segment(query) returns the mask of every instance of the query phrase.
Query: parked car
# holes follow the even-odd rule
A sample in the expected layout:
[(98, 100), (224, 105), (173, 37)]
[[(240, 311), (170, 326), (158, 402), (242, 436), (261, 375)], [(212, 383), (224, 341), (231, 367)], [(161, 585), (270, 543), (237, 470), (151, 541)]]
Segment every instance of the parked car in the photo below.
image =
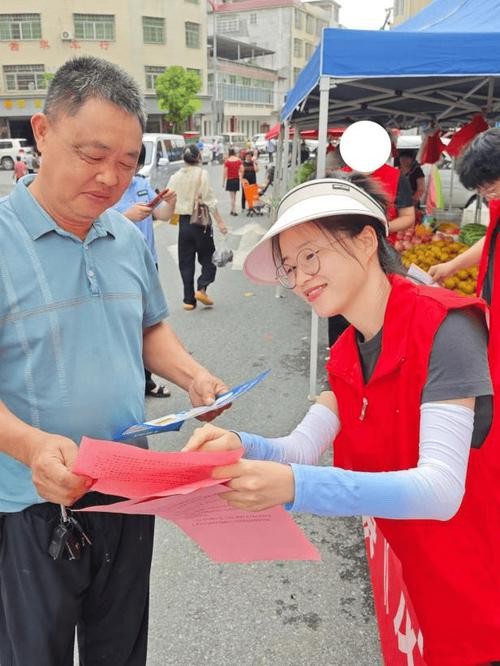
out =
[(265, 134), (261, 133), (255, 134), (252, 138), (252, 144), (253, 148), (257, 150), (259, 154), (266, 152), (266, 148), (267, 142), (265, 138)]
[(145, 163), (139, 173), (149, 179), (152, 188), (160, 190), (165, 188), (170, 177), (174, 173), (184, 164), (183, 158), (183, 154), (185, 147), (185, 141), (183, 135), (167, 134), (148, 134), (143, 134), (143, 143), (146, 152), (145, 159)]
[(5, 170), (12, 170), (14, 167), (14, 163), (18, 155), (22, 155), (26, 152), (32, 152), (33, 148), (29, 143), (27, 139), (19, 138), (9, 138), (7, 139), (0, 139), (0, 167)]

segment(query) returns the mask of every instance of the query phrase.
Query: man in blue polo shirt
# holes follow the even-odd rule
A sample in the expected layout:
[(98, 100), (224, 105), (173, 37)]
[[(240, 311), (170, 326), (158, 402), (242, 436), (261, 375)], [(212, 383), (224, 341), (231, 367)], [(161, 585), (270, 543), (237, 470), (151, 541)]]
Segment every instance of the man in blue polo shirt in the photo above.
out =
[[(156, 193), (151, 187), (147, 179), (137, 172), (144, 166), (145, 158), (145, 148), (143, 144), (137, 163), (136, 173), (132, 178), (129, 185), (118, 202), (114, 205), (114, 209), (120, 212), (137, 226), (143, 235), (158, 269), (158, 259), (155, 245), (153, 219), (168, 221), (172, 216), (175, 208), (176, 196), (175, 192), (168, 190), (164, 193), (158, 205), (152, 209), (147, 204), (156, 198)], [(149, 370), (145, 367), (145, 392), (148, 396), (161, 398), (170, 396), (170, 392), (166, 386), (155, 383)]]
[(0, 583), (0, 663), (15, 666), (61, 666), (73, 663), (74, 631), (77, 626), (81, 665), (143, 666), (146, 662), (149, 576), (153, 537), (152, 517), (86, 513), (79, 521), (93, 544), (82, 548), (79, 559), (68, 559), (69, 549), (49, 549), (50, 543), (68, 543), (60, 538), (61, 506), (82, 506), (111, 500), (87, 492), (92, 480), (71, 473), (81, 435), (111, 440), (124, 426), (144, 419), (144, 365), (185, 389), (194, 405), (209, 404), (226, 386), (192, 358), (164, 320), (168, 312), (153, 258), (139, 230), (111, 207), (119, 200), (135, 171), (146, 119), (138, 86), (123, 70), (103, 60), (87, 57), (70, 60), (57, 71), (47, 93), (44, 111), (32, 117), (33, 133), (43, 158), (39, 173), (22, 178), (10, 196), (0, 200)]

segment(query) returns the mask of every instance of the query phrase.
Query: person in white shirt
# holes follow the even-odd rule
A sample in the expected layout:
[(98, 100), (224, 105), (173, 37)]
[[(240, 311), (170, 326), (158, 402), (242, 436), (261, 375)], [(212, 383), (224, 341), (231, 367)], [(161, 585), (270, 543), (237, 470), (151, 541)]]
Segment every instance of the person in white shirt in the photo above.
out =
[[(167, 186), (177, 194), (175, 213), (179, 215), (179, 227), (178, 250), (179, 267), (184, 288), (183, 303), (184, 309), (188, 311), (194, 310), (198, 302), (209, 307), (213, 306), (214, 302), (206, 293), (207, 288), (215, 279), (216, 267), (212, 261), (212, 257), (215, 250), (212, 225), (204, 227), (191, 223), (191, 218), (198, 194), (202, 203), (207, 205), (211, 215), (216, 222), (221, 233), (226, 235), (227, 229), (217, 207), (217, 201), (209, 182), (207, 172), (201, 168), (201, 154), (196, 145), (191, 144), (186, 147), (183, 157), (185, 165), (171, 177)], [(198, 278), (196, 292), (194, 287), (195, 263), (196, 257), (201, 266), (201, 273)]]

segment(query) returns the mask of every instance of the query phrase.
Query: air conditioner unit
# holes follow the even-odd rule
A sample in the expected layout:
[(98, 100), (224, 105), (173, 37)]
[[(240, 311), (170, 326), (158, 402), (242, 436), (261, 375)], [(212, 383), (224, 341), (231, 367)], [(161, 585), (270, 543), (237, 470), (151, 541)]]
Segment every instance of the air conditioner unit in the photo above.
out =
[(64, 41), (69, 41), (73, 40), (73, 34), (69, 31), (66, 30), (61, 32), (61, 40)]

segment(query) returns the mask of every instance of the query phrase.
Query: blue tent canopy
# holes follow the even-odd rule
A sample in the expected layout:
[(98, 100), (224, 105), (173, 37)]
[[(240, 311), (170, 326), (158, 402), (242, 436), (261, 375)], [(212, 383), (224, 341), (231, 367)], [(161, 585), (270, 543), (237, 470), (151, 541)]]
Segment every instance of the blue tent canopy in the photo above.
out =
[(457, 32), (478, 32), (482, 33), (495, 32), (500, 32), (500, 0), (435, 0), (431, 4), (403, 23), (395, 28), (396, 31)]
[[(433, 4), (394, 31), (367, 31), (336, 29), (325, 29), (318, 47), (287, 96), (280, 118), (305, 126), (316, 126), (319, 109), (319, 84), (321, 77), (329, 77), (331, 86), (328, 110), (329, 122), (347, 124), (361, 118), (370, 118), (386, 124), (391, 120), (402, 127), (410, 127), (430, 119), (438, 119), (442, 126), (453, 126), (481, 110), (495, 119), (500, 113), (500, 0), (436, 0)], [(461, 32), (445, 31), (447, 25), (460, 26)], [(459, 9), (464, 19), (458, 23)], [(473, 4), (475, 21), (470, 18)], [(407, 30), (415, 22), (415, 30)], [(487, 28), (477, 29), (486, 22)]]

